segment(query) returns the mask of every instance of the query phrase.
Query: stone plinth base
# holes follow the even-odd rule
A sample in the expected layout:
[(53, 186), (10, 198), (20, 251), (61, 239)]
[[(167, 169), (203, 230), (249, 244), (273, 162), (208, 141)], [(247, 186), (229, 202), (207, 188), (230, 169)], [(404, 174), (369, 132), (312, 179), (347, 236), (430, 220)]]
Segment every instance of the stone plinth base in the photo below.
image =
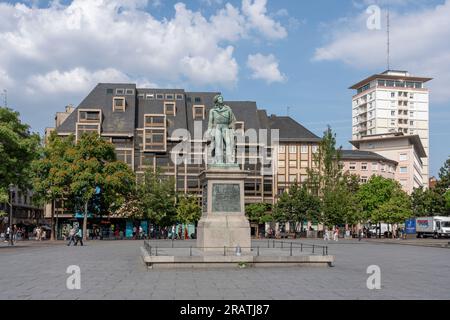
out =
[(230, 248), (232, 249), (240, 246), (243, 253), (250, 251), (251, 244), (250, 229), (249, 223), (246, 217), (242, 215), (225, 215), (223, 216), (206, 216), (199, 221), (197, 228), (197, 247), (201, 248), (205, 251), (216, 252), (223, 252), (225, 246), (228, 252)]

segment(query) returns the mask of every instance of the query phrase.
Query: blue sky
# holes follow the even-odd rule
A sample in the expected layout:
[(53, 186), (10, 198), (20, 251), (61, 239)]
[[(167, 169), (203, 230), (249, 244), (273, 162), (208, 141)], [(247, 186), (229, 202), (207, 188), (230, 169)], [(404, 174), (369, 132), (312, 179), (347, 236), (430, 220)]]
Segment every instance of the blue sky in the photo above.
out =
[[(384, 17), (381, 30), (368, 30), (366, 9), (373, 4), (380, 6), (384, 15), (388, 0), (317, 0), (313, 1), (267, 0), (191, 0), (187, 1), (155, 0), (79, 0), (55, 2), (39, 1), (0, 1), (0, 38), (5, 45), (0, 50), (0, 89), (8, 89), (8, 105), (18, 110), (35, 131), (42, 133), (44, 128), (53, 125), (54, 113), (70, 103), (77, 105), (97, 82), (129, 81), (148, 86), (179, 87), (194, 91), (220, 90), (227, 100), (255, 100), (260, 108), (279, 115), (289, 114), (320, 137), (328, 123), (337, 134), (339, 144), (350, 149), (348, 141), (351, 137), (351, 98), (353, 93), (349, 86), (368, 76), (386, 70)], [(431, 175), (435, 175), (450, 153), (450, 109), (450, 45), (446, 39), (450, 38), (450, 1), (390, 0), (392, 31), (392, 68), (406, 70), (415, 75), (432, 77), (430, 113)]]

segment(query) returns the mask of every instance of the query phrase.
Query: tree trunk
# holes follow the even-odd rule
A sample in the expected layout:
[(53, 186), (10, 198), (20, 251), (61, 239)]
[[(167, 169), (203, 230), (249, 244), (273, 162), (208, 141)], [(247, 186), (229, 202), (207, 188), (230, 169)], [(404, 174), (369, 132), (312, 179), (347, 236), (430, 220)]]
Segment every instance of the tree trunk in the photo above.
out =
[(55, 204), (54, 200), (52, 200), (51, 205), (51, 235), (50, 240), (55, 240), (55, 227), (54, 218), (55, 208)]
[(86, 200), (85, 205), (84, 215), (83, 222), (83, 240), (87, 241), (87, 233), (86, 235), (87, 227), (87, 223), (88, 207), (88, 203)]

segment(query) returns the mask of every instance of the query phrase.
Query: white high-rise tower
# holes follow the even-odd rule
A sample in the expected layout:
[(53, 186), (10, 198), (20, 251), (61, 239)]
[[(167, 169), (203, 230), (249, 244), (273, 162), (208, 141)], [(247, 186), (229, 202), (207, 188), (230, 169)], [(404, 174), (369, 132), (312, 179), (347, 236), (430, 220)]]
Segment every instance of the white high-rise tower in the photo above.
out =
[(428, 186), (429, 172), (429, 90), (425, 87), (425, 83), (433, 79), (429, 78), (411, 76), (408, 72), (388, 70), (380, 74), (376, 74), (363, 80), (349, 88), (357, 91), (352, 100), (352, 140), (357, 140), (364, 136), (398, 132), (408, 135), (419, 135), (428, 158), (422, 158), (423, 168), (422, 172), (424, 186)]

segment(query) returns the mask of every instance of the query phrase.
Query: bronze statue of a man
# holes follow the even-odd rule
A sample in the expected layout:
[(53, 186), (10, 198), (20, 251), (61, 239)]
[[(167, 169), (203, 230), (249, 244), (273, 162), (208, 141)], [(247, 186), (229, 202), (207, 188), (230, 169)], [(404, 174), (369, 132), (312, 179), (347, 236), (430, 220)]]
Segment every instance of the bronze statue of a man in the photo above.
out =
[(234, 130), (236, 119), (230, 107), (224, 104), (223, 95), (218, 95), (214, 97), (214, 106), (210, 111), (209, 116), (208, 131), (213, 141), (214, 158), (214, 163), (219, 164), (231, 164), (235, 163), (234, 154), (234, 149), (235, 145), (234, 138)]

